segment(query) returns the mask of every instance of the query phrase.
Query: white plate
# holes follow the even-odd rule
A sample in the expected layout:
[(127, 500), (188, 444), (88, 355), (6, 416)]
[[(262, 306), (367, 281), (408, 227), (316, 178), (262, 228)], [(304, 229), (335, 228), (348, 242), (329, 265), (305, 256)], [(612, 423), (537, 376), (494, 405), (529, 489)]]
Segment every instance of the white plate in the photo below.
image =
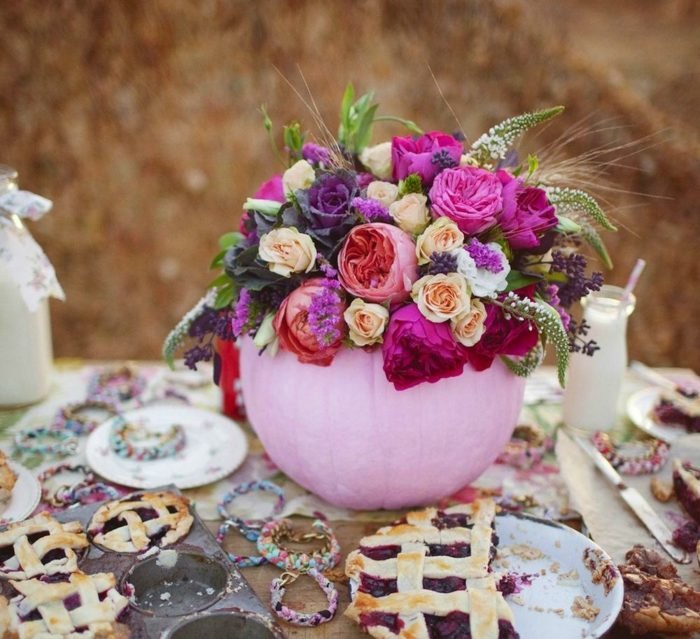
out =
[(8, 464), (17, 476), (17, 480), (11, 494), (11, 496), (4, 509), (0, 511), (0, 519), (5, 522), (13, 522), (23, 520), (30, 516), (39, 504), (41, 499), (41, 486), (37, 479), (32, 472), (20, 464), (12, 460), (8, 460)]
[(181, 489), (199, 487), (219, 480), (228, 475), (242, 463), (247, 453), (248, 447), (245, 434), (235, 422), (219, 414), (188, 406), (172, 405), (142, 407), (123, 413), (122, 417), (128, 421), (144, 424), (149, 429), (163, 430), (175, 424), (181, 424), (185, 430), (186, 442), (184, 449), (175, 456), (158, 460), (138, 461), (120, 457), (110, 449), (109, 436), (115, 418), (110, 419), (96, 428), (87, 440), (86, 455), (88, 463), (96, 473), (115, 483), (134, 488), (152, 488), (172, 483)]
[(649, 387), (636, 392), (630, 396), (627, 402), (627, 413), (630, 420), (639, 428), (648, 434), (667, 443), (671, 443), (680, 437), (688, 434), (685, 428), (679, 426), (675, 427), (666, 425), (659, 422), (654, 419), (651, 413), (655, 405), (660, 401), (661, 395), (661, 389), (654, 387)]
[[(515, 617), (514, 627), (521, 639), (565, 638), (595, 639), (601, 637), (614, 623), (621, 609), (623, 598), (623, 582), (616, 567), (617, 580), (607, 595), (602, 584), (594, 584), (590, 573), (582, 563), (585, 549), (593, 549), (601, 552), (604, 558), (614, 566), (610, 557), (588, 538), (565, 525), (524, 515), (504, 514), (496, 517), (496, 532), (499, 538), (499, 555), (493, 565), (495, 572), (522, 575), (533, 575), (530, 585), (524, 585), (518, 594), (506, 597)], [(595, 619), (589, 622), (572, 615), (571, 606), (577, 596), (589, 596), (599, 612)], [(509, 551), (513, 546), (523, 545), (541, 552), (542, 558), (529, 560)], [(579, 578), (560, 582), (559, 576), (575, 571)], [(355, 593), (358, 583), (351, 579), (351, 597)]]

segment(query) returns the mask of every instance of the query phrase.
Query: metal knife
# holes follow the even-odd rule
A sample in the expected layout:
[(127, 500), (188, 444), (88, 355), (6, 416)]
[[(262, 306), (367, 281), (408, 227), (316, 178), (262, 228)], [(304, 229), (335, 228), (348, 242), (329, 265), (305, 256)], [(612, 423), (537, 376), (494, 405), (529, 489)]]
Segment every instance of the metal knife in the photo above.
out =
[(688, 565), (691, 561), (689, 554), (671, 543), (672, 533), (663, 521), (639, 492), (635, 489), (626, 485), (622, 478), (605, 457), (596, 449), (592, 443), (581, 437), (573, 436), (579, 446), (591, 459), (604, 476), (617, 488), (622, 498), (675, 562)]

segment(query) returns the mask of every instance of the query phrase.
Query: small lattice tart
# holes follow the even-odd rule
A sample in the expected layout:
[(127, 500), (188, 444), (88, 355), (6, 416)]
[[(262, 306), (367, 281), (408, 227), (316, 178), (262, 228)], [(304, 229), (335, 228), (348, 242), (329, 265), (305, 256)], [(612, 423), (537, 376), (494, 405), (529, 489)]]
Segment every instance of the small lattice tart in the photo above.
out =
[(35, 579), (11, 583), (19, 594), (10, 601), (7, 610), (9, 618), (10, 637), (14, 635), (21, 639), (49, 639), (56, 636), (65, 639), (127, 639), (130, 634), (128, 628), (117, 621), (128, 605), (128, 599), (116, 591), (116, 578), (111, 572), (88, 575), (79, 571), (68, 575), (62, 575), (60, 579), (52, 578)]
[(80, 522), (76, 521), (65, 523), (59, 522), (45, 512), (30, 519), (11, 524), (0, 533), (0, 576), (12, 579), (28, 579), (44, 575), (52, 575), (72, 572), (78, 569), (78, 556), (75, 551), (86, 548), (89, 544)]
[(88, 530), (94, 542), (109, 550), (128, 553), (140, 552), (154, 546), (164, 547), (173, 544), (188, 534), (193, 522), (193, 518), (189, 510), (189, 501), (183, 496), (169, 492), (145, 492), (129, 495), (124, 498), (104, 504), (93, 515)]
[(17, 480), (17, 476), (8, 464), (6, 455), (0, 450), (0, 502), (7, 502), (10, 498)]
[(353, 600), (345, 614), (356, 620), (366, 632), (377, 638), (436, 639), (446, 637), (470, 637), (474, 639), (517, 639), (511, 610), (496, 585), (489, 569), (497, 540), (494, 531), (495, 503), (488, 498), (469, 505), (461, 505), (442, 510), (431, 508), (409, 513), (397, 524), (379, 529), (376, 534), (362, 538), (359, 549), (349, 553), (346, 563), (346, 574), (357, 587)]

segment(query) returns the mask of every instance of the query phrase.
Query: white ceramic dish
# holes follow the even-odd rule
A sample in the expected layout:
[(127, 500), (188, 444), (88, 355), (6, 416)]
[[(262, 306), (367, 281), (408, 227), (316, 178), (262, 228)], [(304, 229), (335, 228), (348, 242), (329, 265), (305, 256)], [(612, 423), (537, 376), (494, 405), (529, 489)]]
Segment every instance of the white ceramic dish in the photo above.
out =
[(23, 520), (30, 516), (39, 504), (41, 499), (41, 487), (37, 479), (32, 472), (20, 464), (12, 460), (8, 460), (8, 464), (17, 476), (17, 480), (12, 492), (11, 496), (4, 509), (0, 511), (0, 519), (4, 522), (14, 522)]
[[(514, 626), (521, 639), (566, 638), (595, 639), (603, 636), (613, 625), (621, 609), (623, 598), (623, 581), (615, 566), (614, 571), (617, 577), (611, 590), (606, 594), (603, 584), (593, 584), (592, 575), (583, 562), (584, 552), (588, 549), (602, 553), (604, 560), (614, 566), (610, 557), (588, 538), (565, 525), (524, 515), (504, 514), (496, 517), (496, 531), (499, 538), (499, 554), (493, 564), (494, 572), (532, 576), (530, 585), (523, 586), (520, 593), (506, 597), (515, 617)], [(573, 615), (571, 610), (575, 597), (590, 597), (592, 605), (599, 609), (597, 616), (590, 622)], [(542, 555), (535, 559), (525, 559), (531, 548)], [(351, 580), (351, 596), (356, 592), (357, 583)], [(578, 578), (573, 578), (574, 570)]]
[(183, 450), (174, 457), (147, 461), (137, 461), (118, 456), (110, 449), (109, 436), (115, 417), (108, 420), (93, 431), (86, 443), (86, 456), (88, 463), (96, 473), (115, 483), (134, 488), (152, 488), (172, 483), (181, 489), (195, 488), (220, 480), (238, 467), (244, 461), (248, 448), (247, 439), (241, 428), (233, 421), (219, 414), (188, 406), (174, 405), (145, 406), (122, 414), (127, 421), (142, 424), (151, 430), (164, 430), (175, 424), (181, 424), (185, 430), (186, 444)]
[(652, 410), (656, 404), (660, 401), (661, 391), (658, 387), (649, 387), (636, 392), (630, 396), (627, 402), (627, 415), (633, 424), (648, 434), (667, 443), (671, 443), (680, 437), (688, 434), (685, 428), (665, 425), (655, 420), (652, 415)]

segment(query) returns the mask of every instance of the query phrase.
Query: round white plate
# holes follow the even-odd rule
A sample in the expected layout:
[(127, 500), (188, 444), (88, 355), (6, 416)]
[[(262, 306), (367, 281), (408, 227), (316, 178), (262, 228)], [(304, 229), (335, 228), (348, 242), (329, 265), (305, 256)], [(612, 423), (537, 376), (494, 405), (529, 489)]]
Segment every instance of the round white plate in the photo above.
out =
[(122, 417), (129, 422), (142, 424), (152, 430), (164, 430), (175, 424), (183, 425), (187, 442), (184, 449), (175, 456), (158, 460), (140, 461), (123, 458), (113, 452), (109, 444), (109, 435), (115, 418), (111, 418), (96, 428), (87, 440), (86, 455), (88, 463), (96, 473), (115, 483), (134, 488), (152, 488), (172, 483), (181, 489), (198, 487), (220, 480), (238, 467), (244, 461), (248, 448), (247, 439), (241, 428), (233, 421), (219, 414), (188, 406), (174, 405), (145, 406), (123, 413)]
[[(520, 634), (521, 639), (540, 639), (544, 637), (574, 637), (586, 639), (594, 639), (602, 636), (614, 623), (621, 609), (623, 598), (623, 581), (615, 567), (618, 578), (610, 592), (606, 595), (603, 584), (593, 584), (591, 572), (584, 566), (583, 559), (585, 549), (594, 549), (603, 553), (604, 558), (614, 566), (610, 557), (591, 540), (565, 525), (524, 515), (504, 514), (496, 517), (496, 529), (499, 539), (499, 554), (508, 554), (508, 549), (521, 544), (539, 550), (544, 556), (534, 560), (526, 560), (517, 554), (509, 554), (502, 559), (497, 558), (494, 564), (494, 571), (520, 574), (535, 575), (530, 585), (524, 586), (518, 595), (506, 597), (515, 617), (515, 628)], [(576, 596), (589, 596), (599, 612), (593, 621), (586, 621), (572, 615), (571, 607)], [(575, 571), (579, 578), (562, 580), (561, 576)], [(500, 565), (505, 560), (508, 566)]]
[(639, 428), (648, 434), (669, 444), (680, 437), (688, 434), (685, 428), (666, 425), (655, 420), (651, 414), (654, 407), (660, 400), (661, 394), (661, 389), (654, 387), (649, 387), (636, 392), (630, 396), (627, 402), (627, 413), (630, 420)]
[[(515, 617), (514, 627), (521, 639), (539, 639), (553, 637), (574, 637), (582, 639), (597, 639), (610, 629), (619, 614), (623, 599), (623, 582), (616, 567), (617, 580), (607, 595), (602, 584), (594, 584), (590, 573), (583, 563), (584, 550), (589, 549), (599, 550), (606, 561), (615, 566), (609, 556), (593, 542), (578, 532), (562, 524), (519, 514), (505, 514), (496, 516), (496, 532), (499, 538), (499, 553), (493, 564), (494, 572), (532, 576), (530, 585), (524, 585), (520, 593), (505, 597)], [(571, 609), (574, 599), (578, 596), (591, 598), (592, 605), (600, 610), (594, 620), (586, 621), (573, 615)], [(517, 548), (510, 550), (518, 546), (541, 551), (541, 558), (526, 560)], [(352, 598), (357, 588), (357, 582), (350, 580)], [(568, 573), (572, 576), (564, 581), (559, 578)], [(573, 578), (574, 570), (578, 578)]]
[(12, 460), (8, 460), (8, 464), (17, 476), (17, 480), (4, 510), (0, 510), (0, 519), (5, 522), (14, 522), (23, 520), (30, 516), (39, 504), (41, 499), (41, 487), (39, 482), (32, 472), (20, 464)]

